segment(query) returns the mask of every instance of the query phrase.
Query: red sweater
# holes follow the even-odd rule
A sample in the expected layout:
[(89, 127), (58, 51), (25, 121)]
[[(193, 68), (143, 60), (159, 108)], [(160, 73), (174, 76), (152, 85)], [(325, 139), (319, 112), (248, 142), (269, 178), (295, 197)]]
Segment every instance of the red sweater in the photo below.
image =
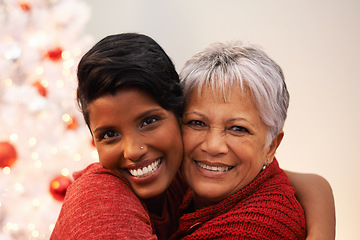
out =
[[(304, 239), (306, 232), (303, 210), (294, 197), (294, 191), (289, 185), (286, 175), (278, 167), (278, 163), (274, 162), (251, 183), (246, 187), (218, 204), (198, 211), (194, 213), (185, 213), (191, 201), (192, 191), (188, 191), (181, 208), (183, 215), (180, 220), (180, 229), (171, 239), (177, 239), (188, 234), (184, 239)], [(97, 162), (73, 177), (77, 180), (69, 187), (58, 219), (50, 240), (66, 239), (157, 239), (152, 230), (149, 216), (143, 203), (138, 199), (124, 179), (108, 170), (105, 169)], [(163, 204), (163, 213), (161, 217), (150, 214), (154, 230), (160, 239), (169, 239), (170, 234), (177, 229), (179, 216), (178, 209), (187, 188), (179, 174), (166, 193), (166, 200)]]
[(306, 232), (305, 217), (302, 207), (296, 199), (294, 189), (289, 185), (289, 181), (286, 175), (279, 167), (278, 163), (275, 159), (271, 164), (254, 179), (250, 184), (231, 196), (215, 205), (192, 212), (189, 211), (192, 200), (192, 192), (189, 190), (181, 207), (181, 215), (178, 231), (173, 235), (171, 239), (257, 239), (262, 240), (267, 239), (271, 240), (282, 239), (306, 239)]
[(84, 171), (74, 175), (75, 181), (68, 189), (57, 221), (50, 240), (78, 240), (85, 239), (89, 240), (120, 239), (146, 239), (153, 240), (157, 238), (152, 229), (149, 216), (145, 208), (141, 202), (133, 192), (130, 187), (124, 179), (108, 170), (104, 169), (99, 163), (89, 165)]

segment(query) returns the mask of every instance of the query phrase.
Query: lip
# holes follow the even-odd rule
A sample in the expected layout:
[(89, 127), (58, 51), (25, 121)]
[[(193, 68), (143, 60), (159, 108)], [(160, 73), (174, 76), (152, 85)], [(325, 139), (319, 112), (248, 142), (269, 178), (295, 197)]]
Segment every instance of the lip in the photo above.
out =
[(155, 162), (160, 159), (162, 162), (162, 157), (157, 157), (159, 158), (153, 158), (139, 161), (125, 167), (123, 168), (128, 170), (133, 169), (137, 169), (142, 168), (151, 164), (151, 163)]
[[(126, 170), (127, 175), (129, 176), (129, 180), (133, 181), (134, 183), (141, 184), (145, 184), (149, 183), (153, 181), (157, 178), (161, 171), (163, 163), (163, 158), (158, 158), (154, 159), (151, 159), (142, 161), (138, 163), (132, 165), (125, 168)], [(144, 177), (140, 177), (134, 176), (130, 173), (130, 170), (141, 169), (154, 163), (159, 160), (160, 161), (159, 165), (155, 171), (149, 175)]]
[[(228, 173), (232, 172), (231, 170), (235, 167), (233, 166), (228, 165), (218, 162), (201, 161), (193, 160), (193, 165), (195, 168), (197, 172), (199, 172), (202, 176), (210, 178), (221, 178), (228, 174)], [(200, 165), (206, 165), (210, 167), (216, 167), (217, 169), (216, 171), (207, 169), (203, 168), (205, 167), (198, 166)], [(226, 170), (224, 169), (229, 168)]]

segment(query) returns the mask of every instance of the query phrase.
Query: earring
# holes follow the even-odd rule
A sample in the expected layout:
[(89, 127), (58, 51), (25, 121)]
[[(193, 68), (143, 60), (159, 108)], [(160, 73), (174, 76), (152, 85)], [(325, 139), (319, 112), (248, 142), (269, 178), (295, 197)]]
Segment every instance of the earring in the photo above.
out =
[(267, 158), (266, 163), (267, 164), (264, 164), (262, 169), (264, 170), (269, 164), (269, 160)]
[(142, 146), (139, 148), (142, 150), (145, 148)]

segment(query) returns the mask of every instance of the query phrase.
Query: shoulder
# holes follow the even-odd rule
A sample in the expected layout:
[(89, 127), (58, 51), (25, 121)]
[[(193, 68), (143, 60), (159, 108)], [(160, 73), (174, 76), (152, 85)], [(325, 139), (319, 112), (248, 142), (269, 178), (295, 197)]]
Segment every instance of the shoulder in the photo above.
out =
[(84, 170), (81, 173), (76, 179), (74, 183), (69, 186), (64, 200), (63, 207), (70, 205), (73, 207), (79, 206), (83, 209), (88, 206), (89, 209), (96, 210), (96, 206), (101, 207), (101, 209), (106, 209), (116, 207), (123, 209), (127, 206), (129, 207), (142, 206), (142, 202), (138, 198), (124, 178), (115, 174), (109, 170), (104, 169), (100, 164), (96, 163), (90, 165)]
[(74, 195), (82, 195), (87, 194), (90, 192), (93, 194), (100, 194), (104, 192), (117, 192), (126, 193), (130, 195), (135, 195), (132, 191), (129, 185), (125, 179), (109, 170), (102, 167), (101, 163), (93, 163), (83, 170), (74, 174), (75, 182), (69, 186), (66, 195), (67, 198)]
[(280, 168), (275, 170), (273, 175), (265, 180), (261, 187), (255, 191), (245, 199), (238, 204), (232, 211), (225, 214), (230, 219), (236, 222), (243, 221), (247, 221), (247, 223), (240, 224), (241, 229), (246, 225), (250, 225), (259, 231), (254, 231), (254, 233), (266, 233), (266, 236), (271, 236), (271, 239), (305, 239), (306, 233), (305, 214), (300, 204), (295, 197), (295, 190), (290, 185), (285, 173)]
[(137, 197), (125, 180), (110, 171), (105, 169), (99, 164), (91, 164), (77, 176), (75, 181), (68, 189), (57, 221), (51, 239), (79, 239), (83, 238), (90, 239), (111, 239), (115, 238), (130, 239), (129, 236), (134, 236), (134, 239), (152, 239), (155, 237), (152, 233), (151, 223), (147, 212), (142, 203)]
[(269, 170), (270, 174), (268, 174), (260, 188), (256, 191), (254, 193), (252, 197), (262, 202), (269, 202), (267, 205), (269, 208), (273, 206), (279, 206), (273, 210), (280, 211), (286, 210), (293, 213), (297, 212), (299, 216), (304, 216), (303, 210), (300, 204), (297, 200), (295, 196), (295, 190), (290, 184), (290, 182), (285, 172), (281, 169), (276, 160)]

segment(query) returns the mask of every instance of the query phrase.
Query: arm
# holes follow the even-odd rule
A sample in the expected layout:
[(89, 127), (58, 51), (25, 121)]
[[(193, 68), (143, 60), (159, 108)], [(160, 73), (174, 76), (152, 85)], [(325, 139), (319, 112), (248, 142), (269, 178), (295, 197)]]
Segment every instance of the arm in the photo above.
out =
[(96, 167), (86, 172), (73, 183), (68, 189), (57, 221), (54, 229), (52, 233), (51, 240), (64, 239), (141, 239), (154, 240), (158, 238), (153, 233), (149, 217), (147, 212), (142, 204), (126, 182), (121, 178), (113, 174), (108, 170), (104, 169), (99, 165), (91, 165)]
[(335, 209), (333, 192), (331, 187), (327, 180), (320, 176), (315, 174), (304, 174), (286, 171), (285, 171), (289, 178), (291, 185), (296, 189), (296, 197), (299, 201), (304, 209), (306, 218), (307, 228), (307, 240), (324, 239), (335, 239), (335, 226), (336, 222), (335, 217)]

